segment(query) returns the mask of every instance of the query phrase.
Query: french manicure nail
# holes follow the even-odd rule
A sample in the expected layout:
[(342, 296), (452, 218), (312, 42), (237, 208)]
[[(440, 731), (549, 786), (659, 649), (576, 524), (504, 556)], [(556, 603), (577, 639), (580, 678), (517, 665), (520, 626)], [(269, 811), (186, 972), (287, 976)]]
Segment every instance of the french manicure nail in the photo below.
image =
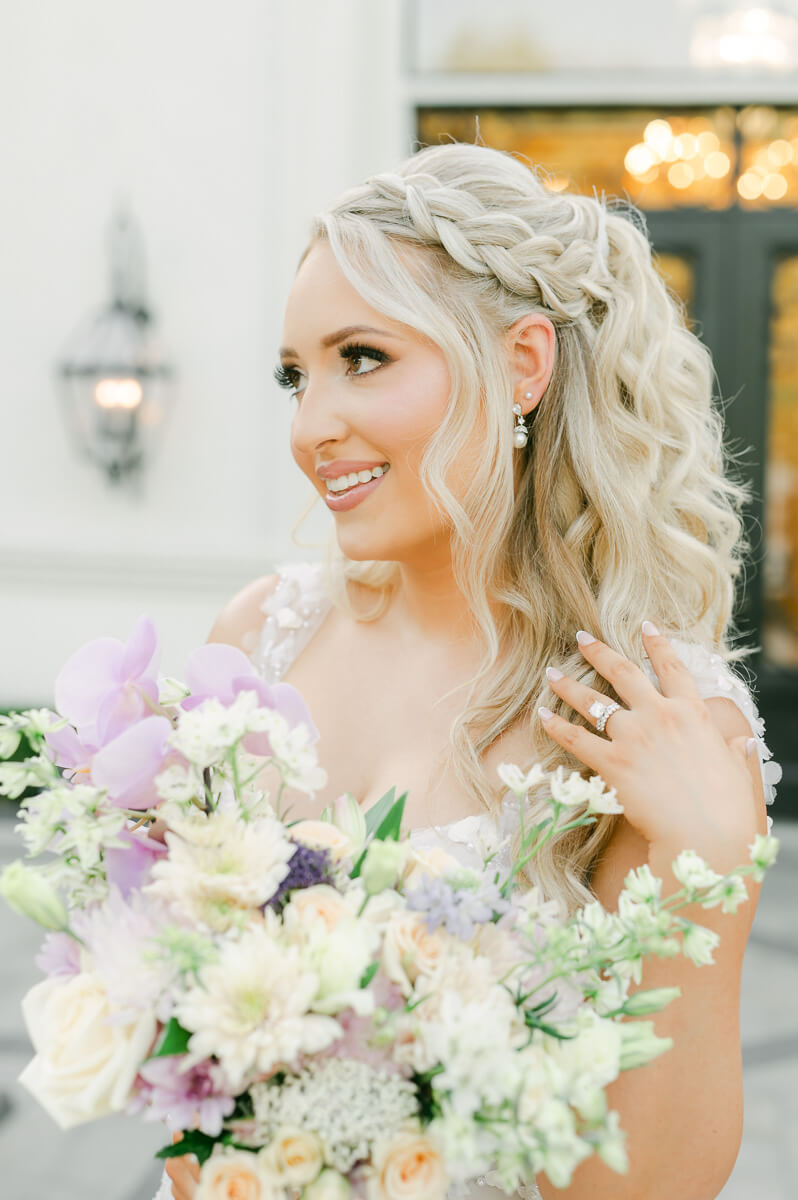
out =
[(757, 745), (756, 739), (752, 737), (747, 740), (746, 745), (746, 757), (750, 758), (754, 755)]
[(576, 636), (576, 640), (579, 645), (588, 645), (596, 640), (592, 634), (583, 630), (578, 630)]
[(553, 713), (548, 707), (544, 706), (540, 706), (538, 709), (538, 713), (542, 721), (546, 722), (553, 717)]
[(554, 666), (546, 667), (545, 675), (546, 674), (548, 680), (553, 681), (557, 681), (563, 678), (563, 672)]
[(642, 624), (642, 631), (645, 636), (659, 636), (660, 632), (656, 625), (654, 625), (650, 620), (645, 620)]

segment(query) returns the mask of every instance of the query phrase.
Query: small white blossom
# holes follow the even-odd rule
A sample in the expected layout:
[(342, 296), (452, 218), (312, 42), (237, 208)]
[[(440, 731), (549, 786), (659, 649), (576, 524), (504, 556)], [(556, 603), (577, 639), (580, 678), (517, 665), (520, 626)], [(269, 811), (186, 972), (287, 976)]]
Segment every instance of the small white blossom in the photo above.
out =
[(155, 784), (159, 795), (165, 800), (181, 804), (188, 803), (196, 797), (202, 797), (204, 793), (204, 786), (200, 775), (193, 766), (184, 767), (174, 763), (155, 777)]
[(694, 893), (699, 889), (711, 886), (718, 883), (722, 877), (716, 872), (693, 850), (683, 850), (672, 864), (673, 873), (676, 878), (690, 893)]
[(498, 767), (497, 772), (501, 780), (520, 800), (535, 786), (546, 778), (546, 773), (540, 765), (536, 763), (528, 772), (524, 772), (517, 764), (503, 763)]
[(662, 881), (653, 875), (650, 868), (646, 863), (630, 871), (624, 879), (624, 890), (626, 894), (639, 903), (647, 905), (652, 905), (658, 902), (661, 896)]
[(719, 935), (713, 931), (699, 925), (689, 924), (683, 935), (682, 945), (683, 953), (699, 966), (712, 964), (713, 960), (713, 953), (720, 941)]
[(705, 908), (715, 907), (720, 904), (723, 913), (736, 913), (739, 904), (748, 900), (748, 893), (744, 879), (737, 875), (729, 875), (720, 878), (717, 884), (708, 891), (700, 900), (701, 906)]
[(754, 865), (755, 869), (751, 876), (759, 883), (763, 879), (765, 871), (776, 861), (779, 845), (778, 839), (769, 835), (764, 836), (757, 834), (749, 850), (750, 861)]

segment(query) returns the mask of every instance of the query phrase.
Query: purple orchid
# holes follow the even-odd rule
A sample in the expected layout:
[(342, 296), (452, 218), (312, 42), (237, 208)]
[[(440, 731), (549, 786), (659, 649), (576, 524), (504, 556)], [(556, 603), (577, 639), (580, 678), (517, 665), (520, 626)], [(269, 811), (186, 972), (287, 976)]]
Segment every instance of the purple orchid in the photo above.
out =
[(112, 740), (151, 711), (158, 700), (157, 668), (160, 655), (155, 627), (149, 618), (143, 617), (136, 622), (126, 644), (112, 637), (99, 638), (89, 642), (74, 653), (63, 667), (55, 682), (55, 700), (57, 711), (76, 728), (78, 741), (85, 747), (97, 748)]
[(195, 1128), (212, 1137), (218, 1137), (222, 1130), (224, 1117), (232, 1114), (236, 1100), (224, 1090), (219, 1069), (213, 1063), (203, 1062), (185, 1070), (185, 1056), (172, 1055), (150, 1059), (141, 1066), (136, 1082), (136, 1091), (127, 1111), (133, 1113), (142, 1113), (145, 1120), (164, 1121), (171, 1132)]
[(128, 728), (96, 753), (91, 766), (91, 778), (95, 786), (106, 789), (113, 803), (124, 808), (141, 810), (158, 806), (161, 802), (155, 787), (155, 777), (165, 768), (169, 754), (167, 739), (172, 731), (171, 722), (165, 717), (151, 716)]
[[(239, 693), (252, 690), (257, 695), (259, 705), (279, 712), (292, 728), (300, 724), (307, 725), (313, 742), (318, 739), (318, 732), (299, 691), (290, 685), (281, 683), (269, 685), (258, 674), (254, 666), (244, 653), (237, 648), (221, 643), (210, 643), (197, 648), (189, 657), (184, 678), (192, 694), (183, 703), (183, 708), (189, 710), (199, 706), (211, 697), (226, 705), (232, 704)], [(267, 756), (271, 754), (271, 747), (267, 733), (248, 734), (242, 743), (246, 751), (256, 755)]]
[(167, 846), (144, 833), (132, 833), (125, 830), (119, 835), (127, 844), (123, 847), (105, 847), (104, 852), (104, 862), (108, 883), (118, 888), (123, 897), (128, 898), (132, 892), (138, 890), (149, 879), (152, 866), (157, 859), (167, 853)]

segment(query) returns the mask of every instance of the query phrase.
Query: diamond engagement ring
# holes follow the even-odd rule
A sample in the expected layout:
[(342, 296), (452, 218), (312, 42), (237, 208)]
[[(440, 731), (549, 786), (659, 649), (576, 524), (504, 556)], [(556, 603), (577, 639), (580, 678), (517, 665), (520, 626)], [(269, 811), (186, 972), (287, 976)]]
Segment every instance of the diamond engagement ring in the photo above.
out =
[(594, 701), (587, 712), (596, 718), (596, 727), (598, 732), (604, 732), (607, 721), (612, 714), (621, 708), (621, 705), (614, 701), (604, 704), (598, 701)]

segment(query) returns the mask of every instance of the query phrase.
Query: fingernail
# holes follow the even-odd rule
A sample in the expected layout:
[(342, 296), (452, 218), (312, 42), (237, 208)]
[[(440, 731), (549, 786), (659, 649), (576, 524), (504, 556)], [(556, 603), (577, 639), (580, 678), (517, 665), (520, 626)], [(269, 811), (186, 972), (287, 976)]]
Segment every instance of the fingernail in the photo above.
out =
[(545, 722), (552, 718), (554, 714), (548, 707), (544, 706), (540, 706), (538, 709), (538, 713), (542, 721)]
[(647, 636), (659, 636), (660, 632), (656, 625), (654, 625), (650, 620), (645, 620), (642, 624), (642, 633)]
[(559, 680), (563, 678), (563, 673), (558, 668), (551, 666), (546, 668), (545, 674), (546, 674), (548, 680), (553, 681)]
[(591, 634), (583, 630), (578, 630), (576, 636), (576, 640), (579, 645), (587, 645), (594, 642), (597, 639)]
[(756, 739), (752, 737), (747, 740), (746, 745), (746, 757), (751, 758), (756, 751), (757, 745)]

